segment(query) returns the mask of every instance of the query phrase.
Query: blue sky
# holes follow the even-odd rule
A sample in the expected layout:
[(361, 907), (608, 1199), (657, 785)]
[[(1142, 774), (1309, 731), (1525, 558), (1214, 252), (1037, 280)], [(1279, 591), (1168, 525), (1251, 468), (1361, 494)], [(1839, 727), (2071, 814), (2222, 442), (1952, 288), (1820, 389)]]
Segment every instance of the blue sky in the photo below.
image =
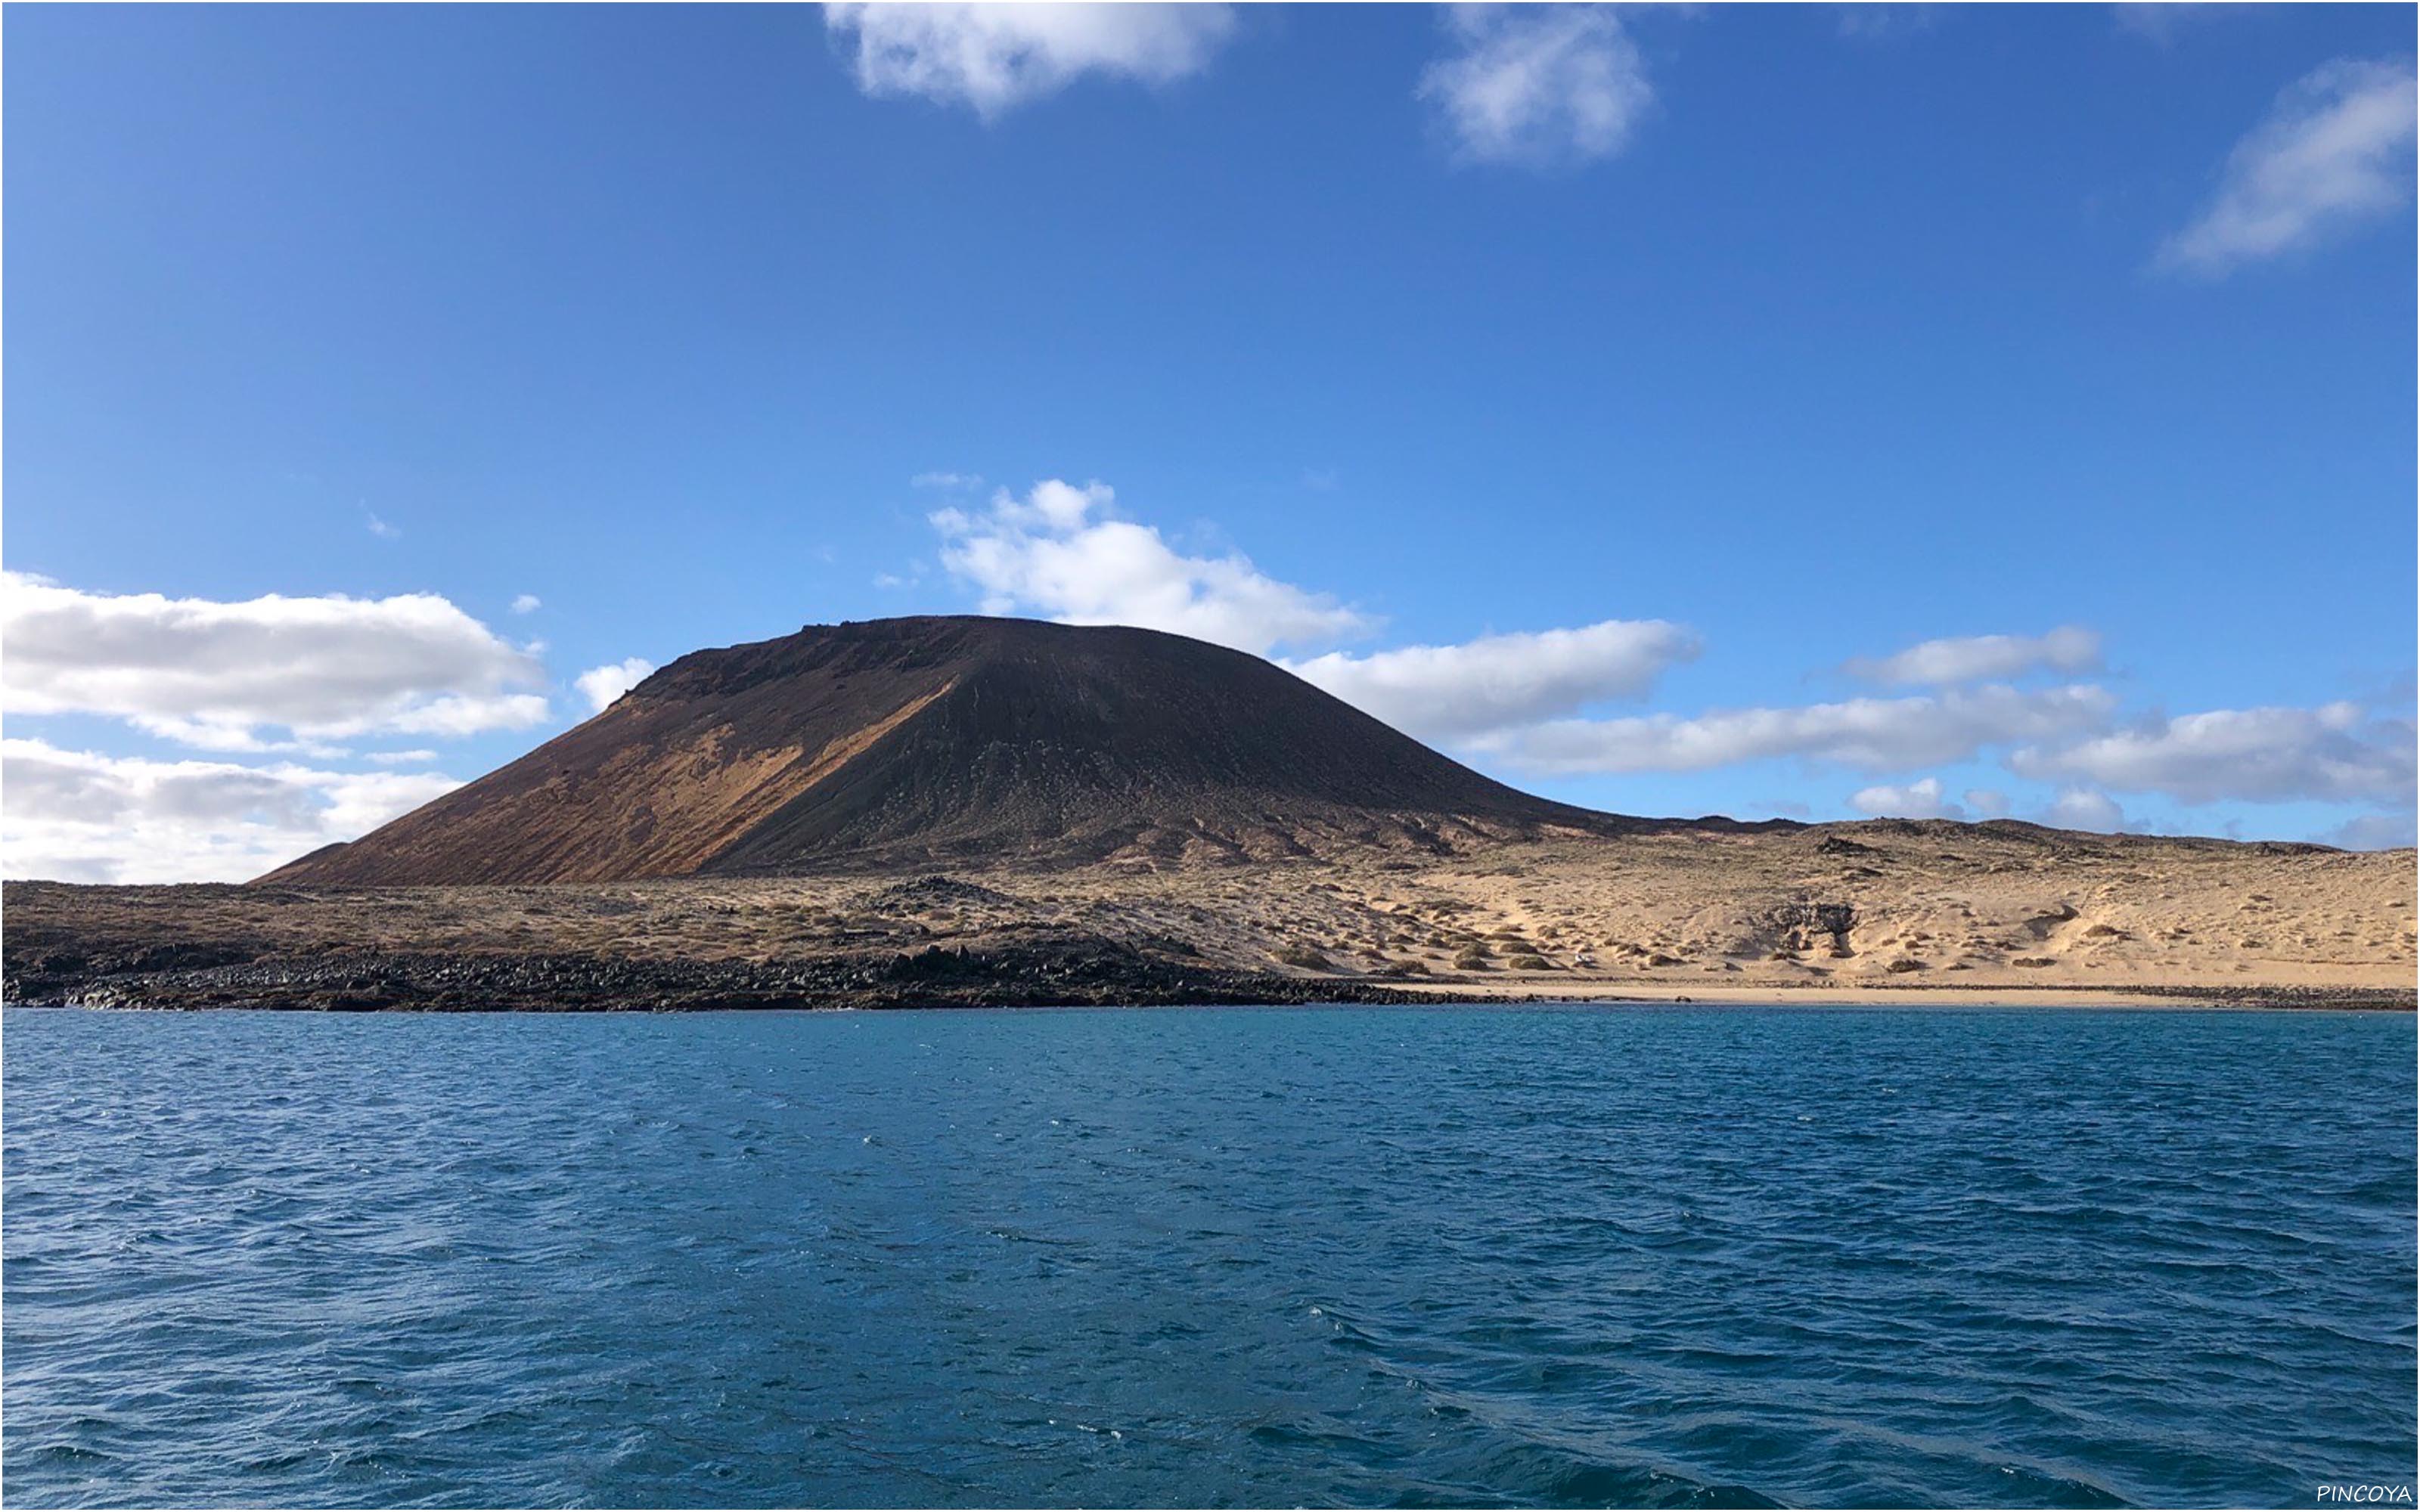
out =
[(582, 675), (840, 619), (971, 609), (1162, 624), (1267, 653), (1509, 781), (1623, 812), (1823, 817), (1940, 812), (2255, 837), (2412, 842), (2414, 586), (2412, 7), (1102, 10), (569, 7), (10, 8), (5, 23), (8, 870), (90, 879), (242, 875), (487, 771), (591, 712)]

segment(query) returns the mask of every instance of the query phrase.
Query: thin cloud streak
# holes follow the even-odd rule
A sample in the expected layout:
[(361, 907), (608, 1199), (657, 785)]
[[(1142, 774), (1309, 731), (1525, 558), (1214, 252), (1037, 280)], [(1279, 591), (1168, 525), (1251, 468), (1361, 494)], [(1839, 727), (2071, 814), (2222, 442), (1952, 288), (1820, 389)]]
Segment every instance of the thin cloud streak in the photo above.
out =
[(2287, 88), (2263, 122), (2232, 151), (2216, 195), (2193, 223), (2164, 242), (2155, 259), (2155, 268), (2216, 278), (2242, 266), (2318, 245), (2368, 221), (2381, 219), (2410, 202), (2416, 109), (2420, 108), (2410, 63), (2342, 59), (2323, 65)]

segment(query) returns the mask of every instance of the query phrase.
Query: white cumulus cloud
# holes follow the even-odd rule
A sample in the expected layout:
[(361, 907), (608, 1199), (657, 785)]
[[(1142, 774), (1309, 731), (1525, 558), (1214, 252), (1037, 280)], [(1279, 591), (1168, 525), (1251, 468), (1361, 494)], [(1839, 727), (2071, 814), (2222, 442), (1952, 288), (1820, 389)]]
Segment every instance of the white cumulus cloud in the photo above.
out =
[(2069, 788), (2058, 793), (2042, 815), (2042, 822), (2053, 827), (2116, 834), (2126, 826), (2126, 819), (2121, 807), (2106, 795), (2087, 788)]
[(1263, 655), (1276, 646), (1328, 643), (1370, 628), (1366, 617), (1330, 598), (1267, 577), (1238, 552), (1214, 558), (1187, 555), (1170, 546), (1156, 528), (1115, 517), (1113, 490), (1097, 481), (1079, 486), (1047, 479), (1020, 499), (1001, 488), (980, 512), (946, 509), (929, 517), (943, 540), (939, 554), (944, 568), (979, 590), (985, 614), (1033, 613), (1065, 623), (1126, 625), (1174, 632)]
[(593, 668), (578, 675), (574, 680), (576, 687), (590, 702), (594, 711), (601, 712), (656, 671), (654, 663), (636, 656)]
[(321, 845), (352, 839), (460, 785), (443, 774), (340, 773), (288, 764), (258, 767), (199, 760), (163, 762), (64, 749), (35, 739), (0, 739), (0, 865), (10, 877), (123, 884), (247, 880)]
[(1461, 6), (1449, 12), (1447, 23), (1456, 51), (1427, 67), (1417, 92), (1438, 112), (1456, 156), (1466, 161), (1546, 166), (1610, 156), (1620, 151), (1653, 97), (1640, 54), (1613, 9), (1595, 6)]
[(1864, 679), (1893, 686), (1942, 686), (1986, 680), (2008, 680), (2040, 670), (2071, 674), (2095, 671), (2101, 667), (2102, 644), (2097, 633), (2077, 626), (2063, 626), (2038, 637), (2001, 635), (1930, 640), (1885, 658), (1852, 660), (1846, 670)]
[(2118, 792), (2161, 792), (2189, 804), (2233, 800), (2261, 802), (2305, 800), (2354, 802), (2410, 808), (2414, 802), (2415, 772), (2412, 723), (2407, 718), (2370, 719), (2357, 704), (2339, 702), (2317, 708), (2273, 707), (2213, 711), (2157, 718), (2066, 745), (2020, 748), (2009, 758), (2011, 770), (2034, 779), (2086, 781)]
[(281, 729), (308, 744), (360, 735), (393, 733), (453, 736), (538, 724), (551, 713), (544, 696), (509, 690), (543, 682), (543, 669), (526, 649), (514, 647), (443, 597), (423, 594), (378, 599), (269, 596), (235, 602), (82, 592), (27, 575), (0, 573), (0, 640), (5, 640), (5, 698), (12, 715), (83, 714), (117, 717), (161, 736), (209, 749), (266, 749)]
[(1664, 670), (1697, 656), (1700, 642), (1688, 629), (1662, 621), (1607, 621), (1584, 627), (1489, 636), (1460, 644), (1409, 647), (1359, 656), (1339, 652), (1281, 665), (1341, 699), (1405, 732), (1428, 738), (1454, 738), (1570, 714), (1592, 702), (1644, 696)]
[(2217, 276), (2241, 265), (2310, 246), (2363, 222), (2382, 217), (2404, 206), (2411, 197), (2415, 112), (2415, 78), (2410, 63), (2341, 59), (2323, 65), (2287, 88), (2265, 119), (2233, 149), (2212, 199), (2194, 222), (2163, 244), (2156, 260), (2161, 268)]
[(1484, 737), (1476, 744), (1519, 767), (1548, 775), (1701, 770), (1766, 758), (1802, 758), (1882, 774), (1964, 761), (1985, 747), (2071, 734), (2105, 726), (2115, 702), (2105, 689), (2086, 684), (2024, 691), (1999, 684), (1896, 699), (1864, 699), (1808, 706), (1716, 711), (1691, 717), (1662, 714), (1620, 718), (1553, 720)]
[(1850, 806), (1860, 813), (1875, 817), (1964, 820), (1967, 811), (1959, 804), (1947, 798), (1939, 778), (1930, 777), (1906, 785), (1875, 785), (1859, 790), (1849, 798)]
[(1233, 16), (1228, 6), (1210, 4), (826, 4), (823, 15), (831, 33), (854, 40), (854, 70), (859, 85), (869, 96), (915, 96), (946, 104), (965, 104), (988, 120), (1021, 103), (1052, 94), (1086, 73), (1163, 84), (1202, 71), (1233, 30)]

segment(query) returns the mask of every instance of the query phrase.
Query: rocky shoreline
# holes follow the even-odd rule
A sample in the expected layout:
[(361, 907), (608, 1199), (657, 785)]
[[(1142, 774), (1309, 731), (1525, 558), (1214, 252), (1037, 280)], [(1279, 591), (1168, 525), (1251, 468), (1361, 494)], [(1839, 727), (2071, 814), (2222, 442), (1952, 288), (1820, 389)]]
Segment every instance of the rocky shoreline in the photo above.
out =
[(118, 959), (46, 954), (8, 963), (0, 995), (14, 1004), (171, 1010), (243, 1008), (315, 1011), (636, 1011), (1085, 1006), (1280, 1005), (1317, 1002), (1418, 1003), (1423, 995), (1360, 982), (1332, 981), (1178, 964), (1107, 940), (1071, 940), (985, 951), (936, 948), (891, 956), (764, 962), (639, 959), (592, 954), (468, 955), (420, 952), (238, 960), (209, 960), (215, 952), (170, 947)]
[[(1106, 939), (1072, 939), (1001, 949), (930, 949), (890, 956), (762, 962), (640, 959), (595, 954), (342, 953), (299, 958), (227, 959), (225, 949), (167, 946), (113, 957), (43, 951), (8, 964), (0, 997), (14, 1005), (168, 1011), (242, 1009), (302, 1011), (687, 1011), (1136, 1006), (1290, 1006), (1321, 1003), (1416, 1005), (1458, 999), (1445, 983), (1419, 991), (1354, 980), (1240, 971), (1171, 962)], [(2413, 992), (2373, 988), (2253, 988), (2221, 985), (2136, 988), (2130, 995), (2191, 1006), (2302, 1010), (2412, 1011)], [(1489, 1003), (1699, 1001), (1690, 997), (1547, 994), (1488, 995)], [(1921, 1001), (1945, 995), (1925, 986), (1875, 983), (1875, 999)], [(2080, 1007), (2104, 995), (2075, 988)]]

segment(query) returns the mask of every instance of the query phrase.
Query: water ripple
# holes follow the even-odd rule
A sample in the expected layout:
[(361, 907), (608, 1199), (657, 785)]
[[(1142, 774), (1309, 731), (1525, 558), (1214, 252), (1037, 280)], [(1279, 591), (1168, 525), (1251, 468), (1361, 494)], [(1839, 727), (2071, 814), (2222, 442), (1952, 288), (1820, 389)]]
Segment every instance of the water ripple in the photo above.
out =
[(317, 1019), (8, 1010), (5, 1066), (5, 1475), (16, 1504), (1189, 1504), (1586, 1505), (2308, 1504), (2318, 1482), (2414, 1479), (2414, 1041), (2406, 1015), (1444, 1010)]

